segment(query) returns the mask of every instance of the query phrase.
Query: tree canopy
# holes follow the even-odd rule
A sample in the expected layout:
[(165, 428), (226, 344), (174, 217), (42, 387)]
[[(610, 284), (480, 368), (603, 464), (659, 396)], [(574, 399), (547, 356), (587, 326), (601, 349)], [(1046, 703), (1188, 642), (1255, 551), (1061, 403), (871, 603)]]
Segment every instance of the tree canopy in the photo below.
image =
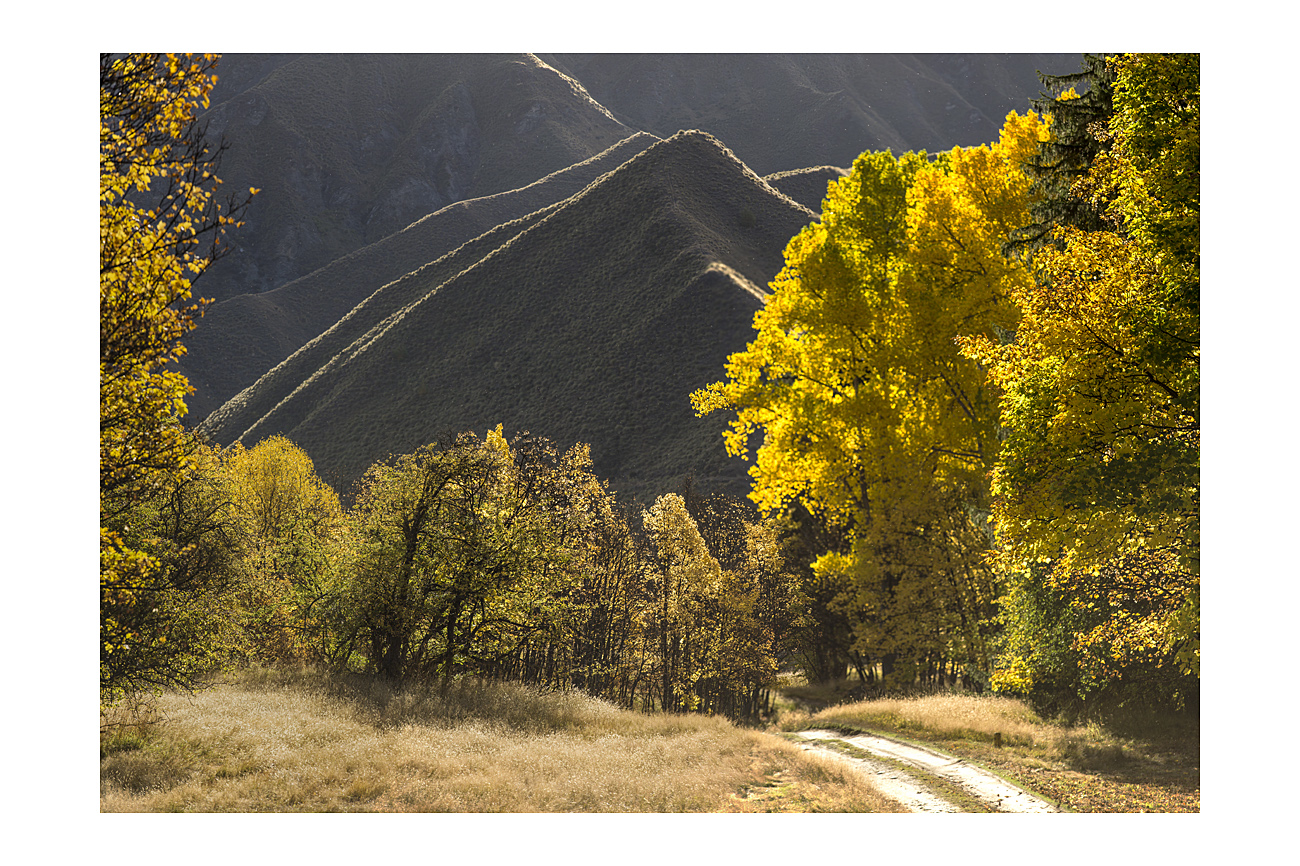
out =
[[(1120, 680), (1125, 669), (1145, 665), (1199, 671), (1199, 59), (1197, 55), (1114, 56), (1114, 113), (1092, 133), (1107, 145), (1070, 192), (1098, 209), (1104, 225), (1094, 230), (1066, 224), (1054, 228), (1051, 243), (1032, 255), (1037, 279), (1009, 288), (1023, 314), (1013, 342), (971, 336), (965, 343), (967, 355), (986, 364), (1002, 392), (1001, 422), (1007, 434), (992, 482), (1003, 568), (1062, 593), (1081, 624), (1073, 632), (1073, 647), (1098, 681)], [(1034, 667), (1027, 655), (1011, 653), (1003, 678), (1007, 683), (1030, 683)]]
[(813, 569), (848, 576), (840, 603), (852, 613), (858, 648), (886, 662), (929, 655), (987, 665), (986, 631), (993, 591), (982, 557), (989, 501), (984, 477), (997, 455), (997, 404), (981, 367), (959, 352), (955, 339), (980, 333), (993, 339), (1016, 328), (1017, 310), (1007, 299), (1012, 286), (1031, 282), (1021, 263), (1001, 256), (1003, 240), (1028, 216), (1029, 180), (1020, 168), (1047, 135), (1041, 119), (1012, 113), (994, 146), (955, 149), (932, 159), (923, 154), (865, 153), (848, 176), (830, 184), (820, 220), (791, 240), (771, 297), (755, 317), (756, 341), (727, 360), (727, 379), (691, 395), (697, 412), (736, 411), (726, 441), (730, 453), (744, 456), (755, 431), (764, 435), (752, 469), (754, 501), (770, 513), (798, 501), (821, 520), (850, 529), (848, 548), (822, 554)]
[(200, 305), (191, 301), (193, 281), (221, 254), (220, 238), (250, 199), (231, 199), (223, 206), (215, 200), (220, 147), (210, 147), (195, 116), (215, 82), (216, 57), (142, 54), (104, 55), (100, 62), (100, 504), (102, 687), (109, 694), (148, 661), (148, 648), (160, 648), (166, 637), (157, 627), (155, 595), (169, 590), (165, 566), (158, 553), (131, 541), (130, 512), (154, 499), (172, 494), (195, 467), (195, 440), (180, 426), (189, 387), (184, 377), (165, 366), (183, 353), (181, 338), (193, 327)]

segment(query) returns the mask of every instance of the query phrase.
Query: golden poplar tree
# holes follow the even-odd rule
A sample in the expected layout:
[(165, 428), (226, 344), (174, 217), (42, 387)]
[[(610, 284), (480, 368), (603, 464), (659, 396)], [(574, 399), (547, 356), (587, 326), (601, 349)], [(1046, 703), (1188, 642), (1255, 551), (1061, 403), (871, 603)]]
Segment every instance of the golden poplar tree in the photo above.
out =
[(1029, 180), (1020, 169), (1047, 131), (1037, 116), (1010, 114), (996, 144), (937, 155), (866, 153), (857, 159), (850, 175), (830, 185), (820, 220), (792, 239), (771, 296), (755, 317), (756, 340), (727, 361), (727, 379), (691, 395), (698, 414), (727, 409), (737, 413), (725, 438), (730, 454), (746, 455), (751, 434), (763, 432), (752, 470), (754, 500), (767, 513), (799, 501), (819, 519), (848, 529), (849, 548), (821, 555), (813, 570), (842, 581), (840, 604), (853, 617), (858, 651), (883, 660), (887, 674), (896, 663), (903, 679), (921, 659), (988, 665), (987, 633), (995, 591), (983, 559), (988, 502), (986, 474), (997, 454), (997, 401), (980, 366), (959, 352), (955, 339), (980, 333), (994, 338), (1015, 328), (1019, 314), (1008, 298), (1008, 285), (1029, 281), (1020, 264), (999, 254), (1006, 235), (1027, 218)]

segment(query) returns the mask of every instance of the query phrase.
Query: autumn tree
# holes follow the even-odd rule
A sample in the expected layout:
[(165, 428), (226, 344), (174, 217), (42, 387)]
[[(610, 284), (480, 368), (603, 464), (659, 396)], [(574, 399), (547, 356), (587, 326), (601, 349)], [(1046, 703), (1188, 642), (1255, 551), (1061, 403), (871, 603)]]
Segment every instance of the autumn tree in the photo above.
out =
[(245, 584), (243, 532), (218, 449), (195, 445), (184, 468), (168, 477), (163, 487), (122, 512), (114, 536), (125, 550), (147, 551), (148, 566), (133, 574), (128, 598), (124, 592), (111, 598), (101, 612), (101, 637), (105, 645), (116, 649), (101, 656), (101, 699), (109, 703), (123, 696), (171, 688), (187, 688), (241, 653), (245, 643), (240, 589)]
[(525, 605), (516, 605), (512, 617), (499, 619), (491, 634), (496, 647), (482, 672), (550, 687), (577, 687), (632, 707), (644, 665), (644, 611), (646, 604), (644, 540), (632, 532), (627, 509), (620, 506), (606, 484), (593, 475), (589, 446), (580, 443), (561, 453), (551, 442), (525, 433), (511, 443), (515, 492), (541, 522), (534, 524), (539, 545), (545, 546), (546, 555), (536, 566)]
[(310, 457), (299, 447), (281, 436), (273, 436), (248, 449), (237, 443), (224, 455), (223, 464), (229, 480), (232, 502), (242, 530), (246, 579), (241, 587), (243, 628), (247, 634), (248, 653), (263, 662), (315, 659), (327, 654), (320, 620), (328, 596), (337, 580), (342, 514), (337, 494), (317, 476)]
[(723, 594), (730, 602), (724, 611), (722, 667), (713, 683), (709, 700), (716, 709), (732, 717), (755, 718), (768, 707), (770, 692), (782, 662), (790, 656), (795, 637), (808, 627), (810, 600), (801, 590), (795, 568), (787, 556), (788, 549), (782, 538), (783, 523), (776, 515), (760, 516), (752, 503), (722, 493), (702, 494), (689, 478), (680, 492), (687, 512), (695, 522), (706, 547), (723, 571)]
[(216, 56), (101, 55), (100, 174), (101, 305), (100, 422), (101, 688), (107, 695), (133, 683), (151, 681), (142, 647), (160, 642), (159, 620), (137, 615), (140, 610), (155, 610), (154, 596), (163, 591), (166, 569), (159, 555), (130, 541), (129, 513), (157, 497), (170, 495), (194, 466), (194, 440), (180, 426), (188, 384), (182, 376), (165, 368), (184, 352), (180, 339), (193, 327), (199, 304), (191, 301), (192, 283), (224, 250), (220, 238), (249, 200), (230, 199), (223, 207), (214, 199), (221, 148), (209, 146), (197, 117), (215, 80)]
[(607, 491), (593, 502), (583, 534), (583, 545), (571, 567), (575, 576), (564, 612), (567, 639), (571, 648), (573, 685), (592, 694), (603, 696), (629, 709), (636, 708), (653, 676), (655, 652), (648, 626), (654, 615), (651, 557), (647, 535), (639, 531), (632, 506), (619, 502)]
[(514, 652), (528, 635), (549, 625), (568, 553), (563, 505), (555, 487), (542, 491), (523, 454), (527, 449), (512, 449), (499, 427), (480, 440), (469, 432), (371, 467), (362, 478), (360, 495), (351, 513), (357, 547), (356, 572), (348, 592), (353, 615), (349, 631), (339, 638), (364, 656), (374, 671), (393, 680), (437, 673), (446, 685), (458, 672), (480, 673)]
[[(1008, 288), (1024, 315), (1011, 342), (971, 337), (966, 353), (986, 364), (1003, 392), (1001, 420), (1007, 434), (993, 480), (1003, 569), (1016, 578), (1020, 596), (1012, 601), (1027, 616), (1067, 604), (1073, 652), (1092, 683), (1119, 684), (1142, 668), (1197, 675), (1199, 666), (1199, 60), (1196, 55), (1121, 55), (1107, 60), (1114, 73), (1114, 115), (1091, 130), (1106, 145), (1071, 192), (1104, 215), (1103, 226), (1095, 230), (1064, 224), (1031, 260), (1038, 279)], [(1007, 688), (1031, 689), (1044, 672), (1022, 641), (1004, 660), (1000, 680)], [(1024, 623), (1011, 620), (1013, 636)]]
[(841, 604), (853, 621), (856, 648), (881, 661), (888, 677), (909, 683), (921, 664), (940, 660), (989, 667), (988, 633), (996, 591), (984, 560), (989, 501), (986, 474), (997, 454), (997, 402), (982, 368), (957, 350), (956, 337), (981, 333), (992, 337), (1015, 329), (1018, 311), (1008, 298), (1008, 284), (1029, 281), (1019, 263), (1000, 254), (1007, 232), (1026, 222), (1030, 182), (1020, 168), (1047, 133), (1037, 116), (1009, 115), (999, 143), (939, 155), (868, 153), (856, 159), (851, 175), (830, 185), (820, 222), (805, 228), (786, 248), (786, 267), (772, 284), (773, 294), (755, 317), (756, 340), (727, 361), (727, 380), (691, 395), (697, 412), (736, 411), (726, 442), (731, 454), (745, 455), (750, 434), (762, 430), (765, 442), (756, 454), (751, 497), (767, 513), (800, 501), (813, 516), (846, 531), (848, 548), (826, 552), (814, 563), (814, 572), (844, 585)]

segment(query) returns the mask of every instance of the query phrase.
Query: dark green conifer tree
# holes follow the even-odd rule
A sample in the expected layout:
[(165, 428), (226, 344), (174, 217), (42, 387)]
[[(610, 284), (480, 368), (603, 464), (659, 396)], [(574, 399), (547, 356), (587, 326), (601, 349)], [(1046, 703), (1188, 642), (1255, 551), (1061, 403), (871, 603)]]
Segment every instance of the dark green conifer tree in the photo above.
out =
[(1116, 72), (1107, 65), (1104, 54), (1084, 54), (1080, 72), (1061, 75), (1038, 74), (1045, 91), (1030, 102), (1036, 112), (1052, 116), (1052, 141), (1040, 143), (1038, 156), (1023, 168), (1034, 180), (1032, 191), (1038, 199), (1031, 207), (1031, 223), (1013, 232), (1003, 250), (1004, 254), (1022, 256), (1030, 254), (1045, 244), (1052, 229), (1059, 225), (1071, 225), (1087, 230), (1102, 228), (1100, 209), (1070, 194), (1071, 185), (1087, 172), (1096, 156), (1109, 146), (1109, 140), (1101, 141), (1089, 131), (1099, 125), (1104, 128), (1113, 112), (1112, 95)]

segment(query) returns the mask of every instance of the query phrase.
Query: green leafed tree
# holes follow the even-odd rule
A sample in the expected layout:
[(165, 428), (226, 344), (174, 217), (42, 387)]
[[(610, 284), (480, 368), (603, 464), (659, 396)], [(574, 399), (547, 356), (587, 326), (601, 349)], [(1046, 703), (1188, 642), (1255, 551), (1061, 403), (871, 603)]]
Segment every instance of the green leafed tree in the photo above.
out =
[[(1147, 679), (1151, 670), (1163, 670), (1171, 693), (1187, 689), (1176, 680), (1199, 671), (1199, 59), (1197, 55), (1121, 55), (1107, 59), (1114, 76), (1114, 114), (1091, 131), (1106, 144), (1071, 193), (1103, 215), (1100, 229), (1061, 224), (1032, 259), (1037, 279), (1010, 292), (1023, 314), (1012, 343), (973, 337), (966, 341), (966, 353), (986, 364), (1003, 392), (1000, 418), (1007, 435), (993, 479), (1002, 568), (1032, 582), (1012, 604), (1026, 610), (1054, 593), (1069, 600), (1072, 647), (1089, 682), (1078, 682), (1080, 692)], [(1013, 650), (1004, 657), (1000, 679), (1008, 688), (1033, 689), (1036, 678), (1053, 677), (1027, 653)], [(1011, 620), (1013, 634), (1025, 624)]]

